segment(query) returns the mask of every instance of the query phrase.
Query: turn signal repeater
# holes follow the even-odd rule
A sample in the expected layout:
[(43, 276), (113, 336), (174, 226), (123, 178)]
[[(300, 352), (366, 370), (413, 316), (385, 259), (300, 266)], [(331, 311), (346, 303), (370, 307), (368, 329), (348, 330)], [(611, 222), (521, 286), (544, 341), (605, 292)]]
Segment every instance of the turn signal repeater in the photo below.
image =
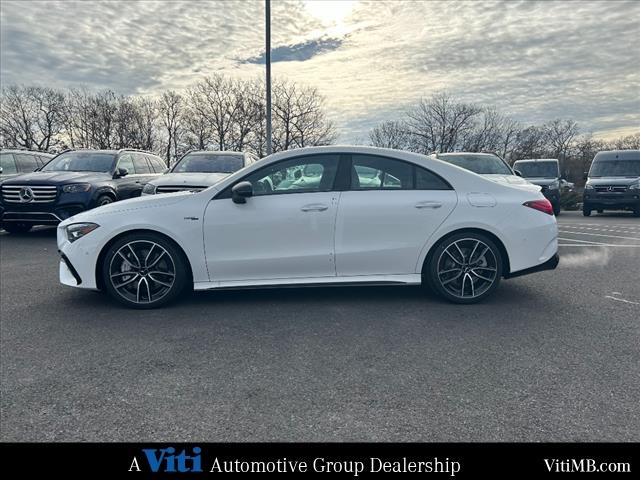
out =
[(554, 215), (553, 211), (553, 207), (549, 200), (545, 198), (546, 199), (527, 201), (523, 205), (534, 209), (550, 215)]

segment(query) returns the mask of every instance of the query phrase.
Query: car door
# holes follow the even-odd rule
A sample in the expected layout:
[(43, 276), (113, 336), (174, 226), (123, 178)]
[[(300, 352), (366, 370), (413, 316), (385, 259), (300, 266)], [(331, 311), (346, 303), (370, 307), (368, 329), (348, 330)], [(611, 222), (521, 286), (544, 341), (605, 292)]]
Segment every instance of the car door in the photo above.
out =
[[(286, 283), (286, 279), (335, 276), (333, 249), (335, 217), (339, 192), (333, 191), (338, 163), (338, 155), (321, 154), (301, 156), (271, 164), (251, 173), (239, 181), (250, 181), (255, 193), (243, 204), (233, 203), (229, 187), (219, 194), (207, 206), (204, 217), (205, 256), (211, 281), (232, 282), (271, 280), (275, 283)], [(290, 174), (310, 164), (323, 172), (318, 182), (285, 182)]]
[[(119, 200), (131, 198), (135, 196), (139, 186), (139, 179), (136, 172), (133, 160), (133, 154), (130, 152), (125, 152), (119, 155), (116, 167), (116, 175), (114, 179), (114, 182)], [(124, 176), (117, 176), (117, 174), (120, 169), (126, 169), (128, 173)]]
[(417, 262), (422, 248), (433, 233), (453, 210), (457, 202), (457, 196), (448, 183), (432, 172), (415, 164), (383, 156), (356, 154), (351, 156), (351, 185), (350, 190), (342, 192), (337, 212), (335, 248), (337, 276), (415, 274)]

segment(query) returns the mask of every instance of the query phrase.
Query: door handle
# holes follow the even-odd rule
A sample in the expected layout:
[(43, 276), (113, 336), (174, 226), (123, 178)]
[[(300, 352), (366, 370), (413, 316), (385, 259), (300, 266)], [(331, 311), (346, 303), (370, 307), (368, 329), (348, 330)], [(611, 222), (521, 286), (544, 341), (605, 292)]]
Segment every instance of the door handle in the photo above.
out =
[(316, 211), (324, 211), (328, 209), (328, 205), (322, 204), (309, 204), (302, 207), (301, 206), (301, 211), (305, 212)]
[(425, 201), (423, 202), (419, 202), (415, 204), (415, 208), (421, 209), (426, 208), (436, 209), (442, 207), (442, 203), (441, 202), (433, 201)]

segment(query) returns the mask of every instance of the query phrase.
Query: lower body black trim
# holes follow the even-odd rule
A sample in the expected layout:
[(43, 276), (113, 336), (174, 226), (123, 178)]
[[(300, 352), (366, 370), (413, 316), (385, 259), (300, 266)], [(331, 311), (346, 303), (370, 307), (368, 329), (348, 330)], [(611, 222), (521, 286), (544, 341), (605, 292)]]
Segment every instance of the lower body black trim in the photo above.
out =
[(545, 262), (539, 265), (529, 268), (511, 273), (504, 275), (504, 278), (507, 279), (547, 270), (552, 270), (556, 268), (559, 263), (559, 254), (557, 253)]
[(75, 279), (78, 285), (82, 284), (82, 280), (78, 273), (68, 258), (61, 252), (59, 252), (61, 256), (61, 258)]

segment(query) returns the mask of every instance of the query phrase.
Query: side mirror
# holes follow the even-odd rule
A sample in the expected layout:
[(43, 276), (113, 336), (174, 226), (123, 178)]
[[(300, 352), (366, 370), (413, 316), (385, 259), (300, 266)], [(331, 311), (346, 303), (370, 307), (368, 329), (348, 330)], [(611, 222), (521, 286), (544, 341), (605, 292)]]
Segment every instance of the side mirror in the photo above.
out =
[(125, 176), (129, 174), (128, 170), (125, 168), (118, 168), (114, 176), (116, 178), (120, 178)]
[(232, 187), (232, 199), (234, 203), (238, 204), (242, 204), (246, 203), (246, 198), (253, 197), (253, 187), (251, 183), (247, 181), (243, 181), (238, 183)]
[(514, 173), (516, 176), (523, 177), (522, 173), (518, 170), (514, 170)]

